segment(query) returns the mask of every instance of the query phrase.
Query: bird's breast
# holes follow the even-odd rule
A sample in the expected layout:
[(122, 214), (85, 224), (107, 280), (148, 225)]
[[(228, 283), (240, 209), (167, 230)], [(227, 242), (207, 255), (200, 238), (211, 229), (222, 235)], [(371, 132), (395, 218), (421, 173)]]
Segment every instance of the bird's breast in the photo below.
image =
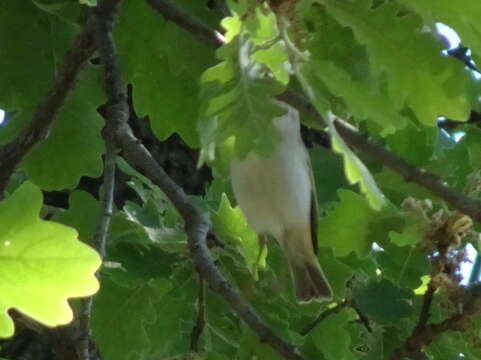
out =
[(263, 157), (254, 152), (250, 152), (245, 159), (233, 159), (231, 163), (231, 174), (233, 189), (238, 203), (245, 215), (250, 225), (259, 233), (268, 233), (279, 239), (286, 228), (303, 226), (308, 226), (310, 219), (311, 183), (309, 172), (307, 153), (302, 142), (287, 142), (281, 141), (277, 146), (276, 150), (267, 157)]

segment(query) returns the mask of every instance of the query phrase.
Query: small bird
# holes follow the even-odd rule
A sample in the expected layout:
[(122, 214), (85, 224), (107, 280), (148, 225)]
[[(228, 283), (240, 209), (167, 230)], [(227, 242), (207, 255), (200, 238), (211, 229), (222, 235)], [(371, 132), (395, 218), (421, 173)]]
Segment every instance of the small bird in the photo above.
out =
[(299, 115), (298, 110), (284, 103), (280, 104), (288, 109), (286, 114), (273, 119), (273, 123), (279, 134), (280, 138), (274, 149), (268, 156), (264, 157), (253, 151), (249, 152), (245, 158), (241, 159), (235, 157), (231, 160), (230, 169), (231, 179), (236, 200), (251, 227), (262, 237), (269, 234), (277, 240), (287, 257), (295, 284), (297, 301), (308, 302), (312, 300), (329, 300), (332, 296), (332, 291), (316, 257), (317, 245), (317, 224), (318, 212), (314, 181), (309, 155), (301, 138)]

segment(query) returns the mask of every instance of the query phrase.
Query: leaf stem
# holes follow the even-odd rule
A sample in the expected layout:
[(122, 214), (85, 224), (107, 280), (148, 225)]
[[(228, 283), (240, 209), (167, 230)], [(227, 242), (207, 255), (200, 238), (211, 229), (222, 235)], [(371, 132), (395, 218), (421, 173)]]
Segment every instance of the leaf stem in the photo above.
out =
[(368, 318), (365, 314), (363, 314), (354, 300), (352, 300), (350, 305), (357, 314), (359, 318), (360, 324), (361, 322), (368, 332), (372, 333), (373, 331), (370, 322)]
[(339, 312), (346, 307), (350, 305), (349, 301), (346, 299), (339, 303), (335, 306), (327, 309), (319, 314), (316, 319), (315, 319), (301, 330), (300, 333), (303, 336), (305, 336), (310, 332), (324, 320), (330, 316), (335, 314)]

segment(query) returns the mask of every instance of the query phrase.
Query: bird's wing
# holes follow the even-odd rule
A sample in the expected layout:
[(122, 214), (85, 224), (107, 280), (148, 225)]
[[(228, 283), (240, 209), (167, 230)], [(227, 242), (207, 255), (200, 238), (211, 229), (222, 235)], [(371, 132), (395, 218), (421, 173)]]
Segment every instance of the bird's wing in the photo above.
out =
[(309, 169), (309, 174), (311, 182), (311, 198), (310, 215), (310, 219), (311, 237), (314, 251), (317, 255), (318, 245), (318, 237), (317, 239), (318, 231), (318, 226), (319, 208), (317, 198), (317, 193), (315, 181), (311, 164), (309, 154), (306, 149), (307, 156), (307, 160)]

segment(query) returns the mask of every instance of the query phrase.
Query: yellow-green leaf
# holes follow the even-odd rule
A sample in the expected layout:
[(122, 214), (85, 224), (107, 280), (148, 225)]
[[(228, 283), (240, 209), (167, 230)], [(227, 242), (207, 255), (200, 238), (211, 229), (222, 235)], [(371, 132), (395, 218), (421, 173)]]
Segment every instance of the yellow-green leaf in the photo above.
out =
[(42, 202), (42, 194), (36, 186), (27, 182), (8, 198), (0, 204), (0, 216), (2, 223), (0, 230), (0, 337), (7, 337), (13, 335), (14, 329), (13, 321), (7, 314), (8, 309), (15, 308), (30, 317), (48, 326), (55, 326), (69, 323), (72, 319), (73, 315), (67, 301), (68, 298), (92, 295), (98, 290), (98, 282), (94, 275), (101, 263), (99, 255), (91, 248), (77, 239), (78, 235), (76, 230), (61, 224), (40, 219), (39, 214)]

